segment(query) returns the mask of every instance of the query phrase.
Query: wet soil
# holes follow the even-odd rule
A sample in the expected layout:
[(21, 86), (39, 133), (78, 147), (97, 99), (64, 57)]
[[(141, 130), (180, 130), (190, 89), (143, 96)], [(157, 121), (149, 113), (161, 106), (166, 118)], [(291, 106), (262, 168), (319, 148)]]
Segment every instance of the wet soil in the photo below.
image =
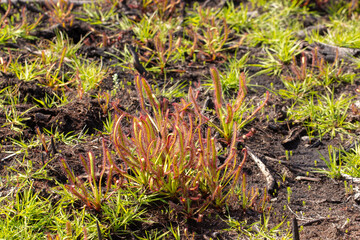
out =
[[(275, 179), (275, 187), (269, 197), (271, 227), (285, 220), (297, 219), (302, 229), (299, 239), (360, 239), (360, 205), (355, 201), (352, 193), (346, 191), (343, 180), (334, 180), (313, 171), (316, 168), (326, 167), (319, 154), (327, 156), (328, 145), (338, 146), (343, 143), (339, 138), (313, 139), (309, 142), (305, 128), (300, 124), (287, 121), (285, 109), (290, 103), (271, 93), (269, 101), (261, 114), (243, 130), (243, 134), (252, 128), (256, 130), (256, 134), (243, 144), (252, 150), (266, 165)], [(0, 156), (1, 176), (5, 176), (10, 167), (21, 169), (16, 159), (22, 159), (25, 153), (15, 154), (7, 154), (11, 150), (15, 152), (20, 148), (12, 143), (14, 139), (30, 140), (37, 136), (36, 129), (53, 129), (64, 134), (83, 134), (85, 138), (69, 145), (56, 141), (56, 152), (64, 157), (77, 174), (83, 174), (78, 156), (89, 151), (101, 156), (101, 137), (110, 142), (110, 137), (100, 132), (109, 113), (114, 114), (114, 105), (109, 104), (107, 112), (102, 109), (104, 102), (100, 102), (94, 97), (97, 93), (115, 89), (111, 76), (102, 82), (97, 90), (80, 98), (74, 89), (68, 88), (66, 94), (71, 102), (63, 106), (47, 108), (36, 105), (35, 99), (41, 99), (48, 95), (60, 94), (57, 89), (44, 86), (39, 82), (25, 82), (3, 72), (0, 76), (0, 89), (10, 88), (19, 93), (20, 98), (16, 108), (19, 113), (23, 113), (25, 128), (21, 135), (7, 124), (5, 112), (0, 110), (0, 137), (1, 143)], [(85, 43), (78, 53), (89, 59), (98, 60), (102, 58), (104, 64), (111, 65), (116, 59), (105, 52), (118, 53), (114, 50), (123, 50), (126, 44), (134, 44), (135, 40), (131, 31), (122, 31), (117, 39), (111, 39), (105, 47), (98, 47), (103, 40), (100, 34), (95, 34), (90, 28), (95, 28), (97, 32), (105, 33), (109, 36), (120, 33), (75, 20), (73, 26), (65, 28), (52, 25), (44, 21), (36, 31), (32, 32), (39, 39), (34, 41), (23, 40), (0, 47), (0, 56), (8, 60), (8, 48), (12, 49), (14, 57), (21, 56), (25, 59), (32, 56), (25, 47), (33, 48), (34, 44), (45, 39), (53, 40), (56, 30), (66, 32), (75, 43), (86, 35)], [(191, 221), (176, 221), (162, 215), (155, 209), (148, 209), (148, 216), (155, 224), (146, 223), (130, 226), (132, 230), (141, 232), (156, 228), (160, 229), (170, 221), (180, 224), (182, 230), (187, 229), (195, 234), (195, 239), (236, 239), (238, 234), (222, 230), (229, 227), (218, 218), (205, 217), (201, 223)], [(135, 68), (131, 70), (114, 67), (109, 70), (117, 74), (124, 87), (109, 101), (132, 114), (136, 115), (140, 108), (134, 84), (129, 85), (137, 72)], [(192, 62), (190, 57), (187, 62), (169, 67), (169, 69), (181, 69), (181, 72), (171, 72), (165, 77), (177, 79), (189, 84), (204, 83), (210, 78), (209, 68), (214, 65), (223, 70), (222, 61), (211, 61), (205, 64), (201, 62)], [(252, 79), (247, 98), (256, 103), (263, 101), (266, 89), (271, 89), (275, 92), (284, 86), (279, 78), (262, 75)], [(259, 188), (262, 193), (267, 183), (265, 178), (251, 158), (248, 158), (243, 171), (246, 175), (249, 187)], [(239, 202), (233, 201), (230, 205), (232, 217), (253, 222), (260, 220), (261, 214), (255, 211), (244, 211), (238, 208)], [(27, 150), (26, 159), (31, 159), (35, 169), (40, 169), (48, 158), (39, 146)], [(66, 183), (67, 179), (58, 161), (54, 160), (47, 166), (49, 175), (61, 183)], [(249, 51), (256, 56), (262, 57), (265, 53), (259, 48), (239, 47), (237, 54), (238, 59)], [(55, 180), (34, 180), (38, 189), (46, 192), (48, 188), (55, 186)], [(150, 83), (168, 87), (172, 86), (165, 84), (164, 76), (160, 75)], [(30, 16), (39, 7), (29, 3), (23, 3)], [(200, 92), (199, 101), (204, 101), (209, 93), (205, 90)], [(217, 212), (213, 209), (209, 209), (209, 216), (215, 216), (215, 212), (225, 217), (226, 212)], [(355, 87), (353, 86), (339, 86), (339, 93)], [(217, 5), (216, 1), (206, 1), (208, 7)], [(309, 20), (306, 25), (312, 26), (317, 22)], [(260, 69), (250, 68), (251, 74), (256, 73)], [(190, 6), (193, 1), (184, 1)], [(123, 238), (114, 234), (114, 239)], [(75, 8), (81, 11), (81, 4)], [(131, 234), (125, 239), (132, 239)], [(358, 78), (355, 84), (360, 84)], [(285, 157), (291, 151), (291, 156)]]

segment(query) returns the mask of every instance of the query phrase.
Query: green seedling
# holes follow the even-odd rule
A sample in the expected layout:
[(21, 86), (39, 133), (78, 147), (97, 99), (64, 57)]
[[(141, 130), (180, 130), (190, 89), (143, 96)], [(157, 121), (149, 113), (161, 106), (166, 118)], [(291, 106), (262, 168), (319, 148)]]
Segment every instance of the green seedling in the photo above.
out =
[[(22, 132), (27, 126), (24, 122), (30, 119), (30, 118), (26, 116), (35, 106), (31, 107), (24, 111), (21, 111), (17, 110), (16, 106), (18, 105), (20, 100), (21, 94), (18, 89), (11, 89), (10, 87), (6, 87), (0, 91), (3, 97), (3, 112), (5, 116), (6, 121), (0, 126), (2, 127), (9, 126), (11, 130), (12, 130), (20, 134), (22, 134)], [(27, 100), (26, 96), (23, 101), (24, 102), (28, 101)]]
[[(133, 223), (146, 221), (148, 220), (143, 216), (146, 211), (146, 207), (153, 202), (161, 200), (155, 195), (146, 194), (140, 189), (132, 188), (128, 189), (122, 188), (118, 188), (114, 194), (107, 200), (106, 204), (103, 204), (102, 209), (102, 216), (101, 220), (105, 223), (110, 223), (110, 228), (104, 233), (109, 232), (126, 233), (130, 230), (129, 226)], [(105, 230), (107, 228), (104, 226)]]
[(79, 41), (76, 45), (72, 43), (65, 34), (59, 31), (56, 31), (56, 37), (51, 41), (45, 41), (41, 42), (37, 51), (31, 52), (35, 55), (40, 57), (41, 61), (40, 60), (41, 65), (47, 66), (47, 70), (44, 77), (40, 79), (40, 83), (55, 89), (74, 83), (70, 79), (73, 73), (69, 72), (63, 73), (63, 66), (65, 62), (72, 67), (73, 58), (76, 56), (75, 54), (80, 47), (83, 41)]
[(240, 6), (236, 7), (234, 3), (232, 2), (226, 2), (226, 6), (223, 8), (219, 14), (221, 18), (225, 18), (231, 29), (235, 30), (238, 34), (249, 29), (251, 29), (253, 23), (252, 18), (253, 17), (248, 14), (248, 5), (246, 4), (240, 3)]
[(10, 155), (7, 156), (23, 156), (27, 157), (31, 151), (40, 145), (39, 141), (34, 138), (28, 139), (27, 139), (21, 135), (16, 138), (17, 139), (11, 138), (9, 137), (8, 139), (11, 143), (12, 144), (12, 148), (11, 150), (9, 149), (5, 151), (4, 152)]
[[(56, 62), (52, 63), (46, 73), (43, 83), (48, 86), (57, 89), (59, 86), (64, 85), (65, 85), (61, 78), (61, 71), (64, 61), (67, 48), (66, 46), (62, 51), (60, 57), (59, 62)], [(44, 58), (46, 57), (43, 57), (43, 61), (45, 61)]]
[(8, 69), (9, 72), (14, 73), (19, 80), (28, 81), (40, 80), (46, 73), (46, 71), (42, 65), (41, 64), (40, 65), (38, 60), (29, 60), (29, 62), (26, 58), (24, 63), (20, 63), (20, 59), (20, 55), (16, 60), (11, 62)]
[(292, 239), (291, 234), (290, 228), (286, 229), (284, 225), (285, 225), (286, 219), (285, 219), (275, 226), (271, 225), (270, 216), (263, 215), (261, 220), (251, 224), (248, 224), (246, 220), (244, 221), (239, 221), (235, 219), (230, 216), (228, 217), (227, 222), (231, 228), (228, 230), (235, 230), (240, 232), (240, 238), (245, 236), (249, 239), (254, 240), (266, 238), (266, 239), (277, 240), (281, 239), (282, 240), (288, 240)]
[(107, 113), (107, 117), (105, 121), (104, 123), (103, 121), (103, 130), (101, 131), (98, 129), (101, 133), (107, 135), (111, 135), (113, 130), (114, 124), (115, 123), (117, 119), (117, 115), (114, 115), (109, 112)]
[(259, 63), (257, 64), (251, 64), (251, 66), (253, 66), (263, 68), (263, 70), (257, 72), (254, 76), (258, 76), (264, 74), (272, 75), (277, 76), (281, 75), (285, 66), (291, 61), (293, 55), (299, 54), (299, 52), (296, 52), (298, 48), (300, 43), (296, 44), (283, 46), (281, 45), (274, 49), (267, 49), (266, 47), (265, 52), (267, 53), (267, 57), (263, 58), (261, 58)]
[(352, 184), (349, 185), (345, 179), (344, 183), (345, 191), (346, 195), (352, 195), (354, 193), (353, 186)]
[(326, 34), (321, 34), (315, 31), (306, 38), (310, 43), (315, 42), (319, 42), (332, 45), (333, 46), (351, 48), (359, 48), (360, 46), (359, 36), (360, 36), (359, 32), (354, 30), (360, 26), (359, 22), (354, 18), (347, 19), (344, 16), (335, 17), (331, 19), (329, 25), (328, 23)]
[[(285, 89), (280, 89), (279, 92), (282, 98), (294, 100), (295, 102), (302, 99), (305, 99), (315, 93), (314, 89), (317, 84), (312, 75), (308, 72), (306, 62), (306, 58), (302, 56), (301, 61), (302, 63), (299, 69), (296, 64), (292, 63), (291, 68), (295, 75), (295, 77), (283, 76), (282, 77), (283, 82), (285, 86)], [(295, 57), (294, 60), (295, 63)]]
[(112, 4), (110, 8), (105, 5), (103, 4), (105, 3), (98, 3), (94, 1), (88, 4), (84, 4), (83, 7), (84, 12), (78, 14), (81, 15), (75, 18), (78, 19), (82, 21), (90, 23), (92, 25), (103, 25), (111, 27), (110, 26), (115, 22), (116, 18), (116, 11), (118, 3), (116, 2)]
[(147, 239), (155, 240), (159, 240), (163, 239), (167, 236), (169, 235), (169, 231), (163, 232), (161, 232), (157, 229), (156, 229), (149, 231), (145, 231), (144, 236), (145, 237), (143, 237), (136, 235), (135, 235), (137, 239), (142, 240), (149, 240)]
[(238, 85), (239, 83), (239, 79), (241, 76), (242, 72), (246, 72), (246, 68), (248, 65), (247, 63), (249, 59), (249, 56), (250, 52), (245, 53), (240, 59), (237, 59), (235, 54), (234, 58), (229, 59), (227, 64), (225, 65), (226, 69), (225, 73), (220, 75), (222, 87), (225, 94), (234, 91), (238, 91), (240, 86)]
[(178, 225), (175, 229), (172, 225), (171, 223), (169, 230), (169, 231), (175, 240), (181, 240), (181, 232), (179, 227)]
[(44, 48), (46, 49), (39, 49), (37, 50), (40, 51), (40, 55), (43, 63), (46, 64), (51, 64), (58, 61), (58, 60), (62, 58), (64, 59), (60, 61), (70, 62), (76, 55), (76, 53), (80, 48), (83, 42), (83, 40), (82, 40), (75, 44), (74, 45), (73, 40), (69, 39), (65, 32), (64, 33), (60, 31), (56, 31), (56, 37), (51, 41), (44, 41), (42, 45), (39, 45)]
[(164, 97), (168, 99), (170, 101), (174, 100), (176, 98), (182, 98), (186, 97), (186, 95), (185, 88), (188, 87), (189, 84), (186, 82), (176, 82), (176, 80), (172, 79), (168, 82), (173, 86), (168, 87), (165, 84), (163, 88), (156, 88), (155, 91), (155, 95), (158, 97)]
[(279, 44), (273, 45), (272, 48), (269, 48), (270, 51), (274, 53), (275, 56), (283, 65), (288, 64), (292, 61), (293, 57), (299, 54), (301, 52), (298, 50), (301, 43), (302, 42), (297, 42), (293, 40), (290, 36), (288, 36), (284, 38), (286, 39), (281, 40)]
[[(29, 233), (30, 234), (35, 237), (41, 238), (41, 232), (42, 228), (46, 226), (49, 222), (49, 220), (43, 216), (47, 216), (47, 212), (52, 212), (50, 203), (49, 205), (47, 200), (42, 200), (38, 193), (35, 192), (32, 185), (28, 186), (30, 188), (23, 188), (24, 184), (19, 186), (19, 190), (15, 192), (14, 197), (15, 197), (10, 203), (10, 198), (1, 198), (1, 206), (0, 215), (8, 216), (1, 221), (0, 222), (0, 226), (2, 230), (0, 234), (0, 237), (6, 239), (12, 238), (16, 236), (23, 239), (27, 238)], [(32, 227), (29, 227), (29, 222), (31, 222)], [(36, 230), (37, 234), (31, 232)], [(21, 189), (23, 191), (18, 191)]]
[[(24, 181), (13, 176), (9, 175), (9, 180), (8, 185), (11, 190), (8, 194), (1, 196), (0, 201), (1, 206), (0, 210), (0, 214), (7, 217), (1, 219), (0, 224), (1, 231), (0, 236), (1, 239), (29, 239), (33, 238), (40, 239), (46, 239), (47, 236), (58, 236), (58, 239), (66, 239), (67, 234), (66, 229), (66, 223), (71, 219), (72, 236), (76, 239), (84, 239), (84, 225), (89, 230), (93, 230), (93, 217), (83, 211), (74, 211), (67, 202), (66, 200), (53, 201), (53, 195), (47, 196), (43, 196), (37, 191), (32, 178)], [(93, 239), (95, 234), (88, 234), (89, 239)]]
[[(336, 134), (340, 134), (340, 136), (349, 134), (349, 132), (358, 128), (358, 123), (352, 123), (347, 120), (348, 112), (351, 106), (353, 97), (349, 97), (342, 95), (337, 99), (334, 99), (334, 94), (328, 94), (325, 96), (320, 96), (315, 99), (314, 100), (314, 96), (309, 99), (303, 100), (300, 101), (301, 106), (296, 106), (288, 110), (289, 119), (292, 119), (296, 121), (300, 121), (304, 122), (304, 125), (309, 128), (309, 129), (318, 133), (320, 137), (324, 136), (325, 134), (329, 134), (332, 138), (336, 136)], [(312, 132), (309, 133), (312, 135)]]
[(33, 97), (33, 99), (38, 107), (43, 108), (49, 109), (54, 108), (58, 108), (63, 106), (69, 103), (69, 100), (66, 94), (63, 92), (60, 96), (55, 93), (52, 93), (52, 96), (46, 93), (44, 98), (40, 99), (37, 99)]
[(85, 128), (80, 132), (79, 133), (75, 133), (72, 131), (66, 133), (62, 132), (59, 132), (57, 128), (54, 129), (56, 130), (52, 129), (54, 128), (48, 129), (43, 128), (45, 134), (46, 133), (50, 138), (54, 138), (56, 141), (61, 142), (67, 145), (72, 145), (80, 143), (84, 140), (87, 131)]
[[(252, 20), (251, 30), (247, 34), (245, 41), (245, 43), (253, 47), (258, 46), (263, 46), (266, 53), (265, 57), (261, 58), (259, 63), (253, 65), (264, 69), (256, 73), (256, 75), (266, 74), (271, 75), (279, 76), (291, 61), (293, 56), (298, 54), (302, 51), (299, 50), (301, 42), (296, 39), (296, 38), (293, 32), (303, 27), (294, 19), (289, 19), (288, 16), (292, 14), (296, 15), (300, 12), (304, 12), (304, 10), (299, 8), (298, 4), (287, 2), (278, 3), (271, 4), (268, 2), (263, 6), (268, 10)], [(305, 12), (304, 14), (309, 14)]]
[[(332, 83), (337, 82), (353, 83), (354, 74), (344, 71), (344, 67), (345, 66), (344, 60), (340, 60), (339, 53), (336, 49), (334, 61), (332, 64), (326, 63), (324, 59), (318, 57), (317, 48), (312, 51), (313, 59), (312, 64), (310, 70), (310, 74), (314, 74), (316, 80), (318, 80), (318, 85), (325, 87), (329, 90), (328, 86)], [(306, 57), (305, 60), (306, 62)]]
[[(23, 161), (17, 160), (17, 164), (19, 164), (15, 167), (9, 167), (8, 169), (16, 173), (17, 181), (23, 181), (35, 179), (42, 180), (51, 180), (51, 178), (48, 174), (49, 163), (52, 161), (50, 160), (46, 162), (44, 161), (42, 166), (41, 168), (37, 168), (32, 160), (27, 159), (25, 158), (29, 155), (25, 152), (24, 156), (22, 160)], [(31, 144), (31, 143), (29, 143), (26, 148), (30, 149), (38, 146), (32, 145)], [(17, 143), (14, 139), (13, 141), (15, 144), (19, 145), (19, 140)], [(24, 170), (21, 171), (17, 170), (20, 168)], [(21, 143), (24, 144), (24, 142)]]
[(287, 200), (289, 205), (291, 201), (291, 196), (292, 192), (291, 187), (287, 187)]
[[(146, 43), (151, 39), (153, 39), (159, 30), (159, 26), (162, 23), (156, 20), (155, 13), (150, 16), (149, 17), (145, 15), (139, 23), (134, 22), (133, 25), (132, 29), (137, 37), (142, 43)], [(124, 27), (128, 27), (129, 24), (125, 24)]]
[(36, 39), (36, 37), (29, 34), (32, 30), (36, 28), (40, 22), (42, 18), (41, 16), (38, 18), (36, 20), (33, 24), (29, 24), (27, 23), (27, 19), (25, 11), (22, 12), (21, 16), (22, 22), (19, 24), (14, 26), (14, 22), (12, 17), (10, 17), (10, 13), (12, 9), (12, 5), (13, 4), (9, 3), (6, 10), (5, 15), (1, 16), (0, 23), (0, 46), (5, 44), (9, 41), (16, 42), (17, 39), (20, 38), (32, 40)]
[(107, 54), (114, 58), (119, 62), (112, 64), (112, 67), (120, 66), (122, 68), (131, 70), (134, 68), (130, 66), (133, 61), (133, 56), (127, 45), (126, 45), (122, 51), (117, 50), (119, 49), (115, 49), (113, 50), (117, 53), (115, 54), (107, 52), (105, 53)]
[(80, 89), (86, 92), (96, 88), (101, 82), (101, 81), (107, 77), (108, 71), (105, 67), (104, 69), (102, 62), (94, 61), (81, 61), (80, 59), (76, 58), (75, 58), (72, 65), (71, 66), (76, 72), (76, 78)]
[(11, 130), (21, 134), (24, 128), (25, 129), (27, 127), (25, 123), (22, 123), (25, 121), (30, 119), (29, 117), (25, 117), (26, 114), (34, 108), (35, 107), (30, 108), (27, 110), (21, 113), (19, 113), (15, 106), (11, 106), (13, 107), (8, 107), (4, 109), (4, 113), (5, 115), (6, 121), (1, 127), (9, 126)]
[(360, 158), (360, 148), (358, 143), (356, 143), (354, 148), (347, 151), (346, 151), (342, 149), (338, 149), (339, 153), (339, 158), (341, 159), (342, 163), (342, 173), (344, 173), (356, 178), (360, 178), (360, 166), (359, 162)]
[(320, 156), (321, 160), (323, 160), (327, 166), (328, 168), (328, 170), (324, 169), (316, 169), (315, 172), (326, 174), (328, 176), (332, 178), (338, 179), (341, 178), (342, 168), (342, 162), (341, 155), (339, 155), (339, 160), (337, 154), (337, 150), (333, 148), (334, 147), (330, 145), (328, 148), (328, 156), (327, 158), (322, 155)]

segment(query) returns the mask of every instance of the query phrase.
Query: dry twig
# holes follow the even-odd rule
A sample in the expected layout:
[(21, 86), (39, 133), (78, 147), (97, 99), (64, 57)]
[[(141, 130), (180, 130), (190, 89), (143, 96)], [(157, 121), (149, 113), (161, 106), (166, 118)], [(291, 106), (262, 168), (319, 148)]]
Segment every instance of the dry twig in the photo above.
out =
[(269, 192), (271, 192), (273, 191), (275, 186), (275, 182), (274, 178), (271, 174), (269, 170), (268, 170), (266, 166), (252, 151), (249, 147), (246, 147), (247, 151), (250, 156), (254, 161), (257, 165), (265, 177), (267, 182), (267, 188)]

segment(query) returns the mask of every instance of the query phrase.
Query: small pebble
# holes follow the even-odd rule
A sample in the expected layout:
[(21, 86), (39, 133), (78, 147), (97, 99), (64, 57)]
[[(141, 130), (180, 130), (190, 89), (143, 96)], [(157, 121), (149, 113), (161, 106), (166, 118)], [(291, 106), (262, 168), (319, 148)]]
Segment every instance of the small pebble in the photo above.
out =
[(360, 100), (358, 100), (354, 102), (354, 105), (358, 108), (360, 108)]
[(301, 140), (306, 142), (310, 142), (310, 137), (308, 136), (303, 136), (302, 135)]
[(355, 195), (354, 193), (354, 199), (357, 204), (360, 204), (360, 193), (356, 193)]

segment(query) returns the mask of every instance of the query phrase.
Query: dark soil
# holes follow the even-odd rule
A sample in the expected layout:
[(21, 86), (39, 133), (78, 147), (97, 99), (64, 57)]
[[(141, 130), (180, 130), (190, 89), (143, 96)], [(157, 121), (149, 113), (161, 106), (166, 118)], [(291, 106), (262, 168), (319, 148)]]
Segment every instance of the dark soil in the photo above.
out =
[[(252, 128), (256, 130), (255, 135), (245, 143), (268, 167), (276, 181), (276, 187), (269, 199), (271, 227), (286, 219), (290, 221), (296, 217), (303, 229), (300, 234), (300, 239), (360, 239), (360, 207), (351, 194), (346, 193), (343, 180), (333, 180), (323, 175), (312, 172), (316, 168), (326, 167), (319, 154), (328, 155), (328, 145), (338, 146), (341, 142), (339, 138), (307, 141), (304, 137), (308, 134), (302, 125), (292, 123), (286, 119), (285, 107), (290, 104), (275, 94), (271, 94), (269, 101), (263, 112), (243, 130), (242, 135)], [(69, 88), (67, 94), (71, 102), (61, 107), (45, 108), (35, 107), (24, 114), (26, 128), (21, 136), (7, 124), (4, 112), (0, 110), (0, 138), (2, 145), (0, 156), (1, 176), (6, 176), (9, 166), (18, 166), (14, 158), (21, 159), (21, 155), (9, 156), (6, 151), (12, 149), (17, 150), (18, 146), (12, 145), (12, 139), (30, 140), (36, 136), (36, 127), (55, 130), (65, 134), (85, 134), (86, 139), (71, 146), (56, 142), (56, 151), (64, 157), (77, 174), (83, 174), (83, 170), (79, 162), (78, 154), (92, 151), (97, 155), (101, 155), (101, 137), (109, 141), (109, 136), (100, 135), (100, 131), (107, 116), (94, 96), (97, 92), (78, 98), (75, 90)], [(0, 47), (0, 56), (7, 59), (8, 48), (15, 49), (14, 56), (31, 57), (25, 46), (31, 47), (44, 39), (53, 39), (56, 29), (67, 33), (70, 39), (77, 42), (87, 34), (86, 43), (78, 52), (89, 59), (98, 60), (102, 58), (105, 65), (117, 60), (104, 52), (117, 52), (113, 49), (122, 50), (126, 44), (134, 44), (135, 40), (130, 30), (121, 32), (121, 38), (110, 40), (108, 46), (101, 48), (97, 47), (102, 40), (99, 36), (90, 31), (90, 25), (76, 20), (73, 26), (65, 28), (53, 26), (44, 21), (38, 30), (32, 33), (40, 40), (11, 43)], [(160, 214), (155, 208), (148, 211), (148, 216), (158, 224), (145, 223), (129, 227), (133, 230), (142, 231), (158, 228), (160, 229), (170, 221), (179, 223), (182, 230), (188, 228), (189, 232), (194, 232), (197, 239), (209, 239), (210, 237), (222, 239), (236, 239), (236, 233), (220, 231), (228, 227), (220, 218), (205, 217), (201, 223), (190, 221), (176, 221)], [(60, 94), (56, 90), (36, 82), (26, 82), (18, 80), (15, 76), (0, 74), (0, 89), (12, 87), (21, 94), (17, 108), (21, 114), (37, 103), (33, 98), (40, 99), (47, 95)], [(167, 79), (171, 78), (194, 84), (207, 82), (210, 75), (209, 68), (214, 65), (223, 70), (222, 61), (215, 61), (205, 64), (189, 60), (182, 65), (169, 66), (169, 69), (181, 69), (182, 73), (172, 72), (167, 75)], [(111, 101), (118, 107), (135, 115), (140, 108), (134, 84), (128, 86), (127, 81), (132, 81), (137, 72), (118, 68), (109, 68), (112, 72), (118, 74), (118, 79), (122, 80), (126, 89), (120, 92)], [(283, 87), (279, 78), (262, 75), (253, 79), (247, 97), (257, 103), (263, 101), (264, 93), (272, 85), (276, 91)], [(267, 181), (249, 156), (244, 168), (249, 186), (263, 190)], [(237, 219), (246, 219), (250, 222), (260, 221), (261, 214), (254, 211), (245, 212), (238, 208), (238, 202), (233, 202), (230, 206), (232, 216)], [(33, 148), (28, 150), (27, 158), (33, 161), (35, 169), (39, 169), (47, 159), (41, 148)], [(58, 161), (54, 160), (48, 165), (49, 175), (61, 183), (66, 183), (67, 179)], [(34, 179), (36, 187), (43, 191), (55, 185), (54, 181)], [(238, 58), (250, 50), (255, 56), (263, 56), (264, 52), (259, 48), (249, 49), (245, 47), (240, 49), (237, 54)], [(106, 91), (114, 88), (114, 84), (110, 76), (103, 81), (97, 91)], [(109, 36), (119, 34), (96, 26), (91, 26)], [(156, 83), (163, 87), (164, 76), (156, 76)], [(199, 101), (204, 101), (208, 93), (204, 89), (199, 96)], [(31, 9), (37, 7), (30, 3), (24, 5), (31, 15)], [(305, 25), (311, 26), (317, 23), (309, 17)], [(218, 1), (209, 1), (208, 6), (216, 6)], [(292, 151), (292, 156), (286, 160), (286, 151)], [(209, 209), (210, 216), (215, 216), (215, 210)], [(109, 105), (109, 111), (114, 114), (113, 105)], [(308, 180), (297, 180), (297, 177), (308, 177)], [(339, 85), (339, 92), (346, 91), (343, 87)], [(81, 10), (81, 6), (77, 6), (75, 10)], [(252, 73), (260, 70), (253, 68)], [(223, 216), (227, 213), (216, 213)], [(192, 1), (186, 1), (190, 6)], [(149, 83), (156, 84), (151, 79)], [(289, 187), (292, 193), (289, 197)], [(131, 235), (125, 238), (131, 239)]]

